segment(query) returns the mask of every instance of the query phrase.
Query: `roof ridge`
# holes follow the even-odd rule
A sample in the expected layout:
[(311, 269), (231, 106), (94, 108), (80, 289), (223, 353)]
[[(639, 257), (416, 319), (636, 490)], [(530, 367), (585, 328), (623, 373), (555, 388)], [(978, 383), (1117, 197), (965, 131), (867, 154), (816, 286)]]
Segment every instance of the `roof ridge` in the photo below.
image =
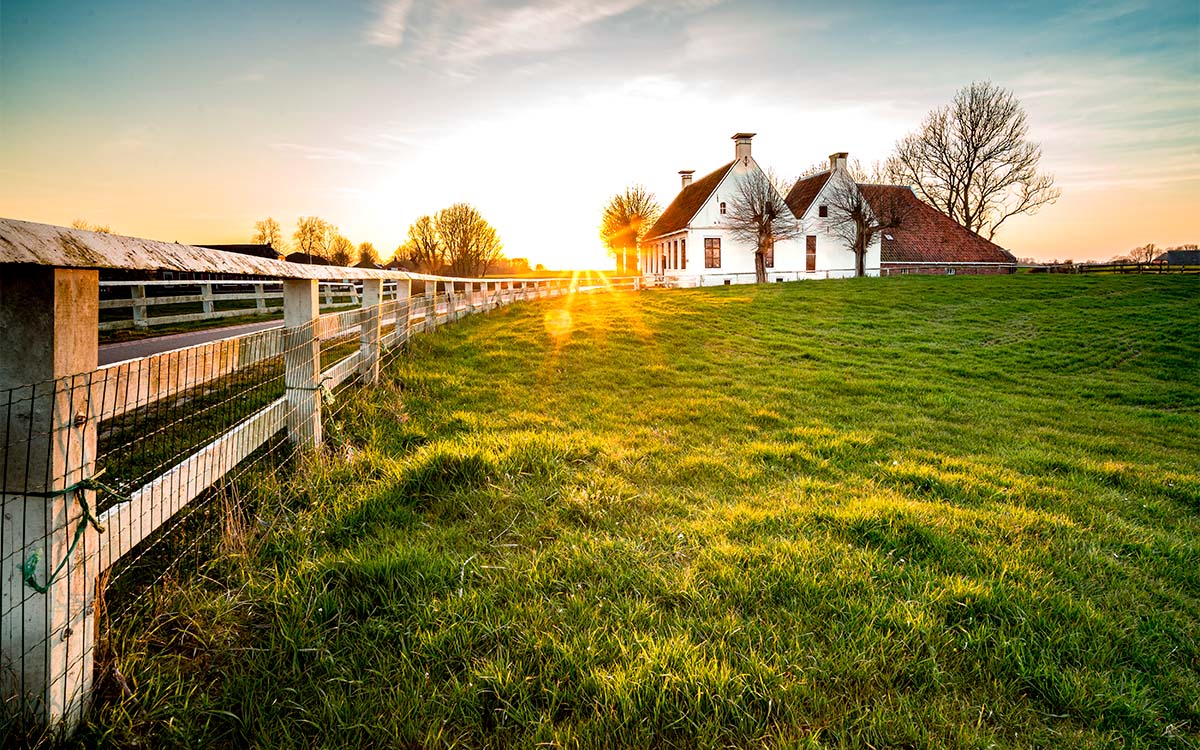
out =
[(729, 172), (737, 163), (739, 159), (734, 159), (681, 189), (644, 237), (643, 241), (679, 231), (689, 225), (708, 199), (716, 190)]

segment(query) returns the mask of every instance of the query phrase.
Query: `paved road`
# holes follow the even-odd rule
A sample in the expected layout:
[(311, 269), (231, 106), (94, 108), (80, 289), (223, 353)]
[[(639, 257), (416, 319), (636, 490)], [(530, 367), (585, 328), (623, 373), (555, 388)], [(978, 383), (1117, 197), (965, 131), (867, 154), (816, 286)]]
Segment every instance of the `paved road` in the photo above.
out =
[(127, 360), (225, 338), (257, 332), (282, 325), (281, 321), (274, 320), (261, 322), (194, 331), (148, 338), (125, 342), (105, 344), (99, 347), (99, 365)]

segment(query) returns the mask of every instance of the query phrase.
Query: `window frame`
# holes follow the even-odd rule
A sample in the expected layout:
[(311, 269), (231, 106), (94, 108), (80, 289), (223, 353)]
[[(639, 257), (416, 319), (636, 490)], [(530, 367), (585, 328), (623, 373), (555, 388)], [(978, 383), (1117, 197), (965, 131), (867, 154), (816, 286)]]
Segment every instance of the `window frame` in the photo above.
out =
[[(705, 269), (721, 269), (721, 238), (717, 237), (704, 237), (704, 245)], [(715, 256), (715, 265), (713, 260)]]
[(816, 272), (817, 248), (817, 235), (806, 235), (806, 251), (805, 266), (806, 272)]

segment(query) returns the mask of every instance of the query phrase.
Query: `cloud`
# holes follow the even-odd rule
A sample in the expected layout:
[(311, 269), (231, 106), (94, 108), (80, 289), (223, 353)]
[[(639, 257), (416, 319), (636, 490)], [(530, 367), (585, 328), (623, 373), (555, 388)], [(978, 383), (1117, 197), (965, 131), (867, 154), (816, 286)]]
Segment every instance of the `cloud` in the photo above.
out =
[(560, 51), (582, 44), (589, 29), (605, 21), (637, 11), (660, 18), (682, 13), (694, 13), (716, 4), (720, 0), (670, 0), (666, 2), (651, 0), (535, 0), (508, 7), (498, 7), (488, 0), (444, 0), (430, 6), (417, 6), (414, 0), (388, 0), (379, 5), (376, 15), (364, 35), (368, 43), (377, 46), (404, 48), (408, 61), (432, 58), (459, 68), (474, 68), (493, 58)]
[(389, 47), (398, 47), (403, 43), (408, 23), (408, 18), (414, 4), (414, 0), (387, 0), (378, 4), (378, 11), (376, 20), (366, 31), (365, 37), (368, 44)]

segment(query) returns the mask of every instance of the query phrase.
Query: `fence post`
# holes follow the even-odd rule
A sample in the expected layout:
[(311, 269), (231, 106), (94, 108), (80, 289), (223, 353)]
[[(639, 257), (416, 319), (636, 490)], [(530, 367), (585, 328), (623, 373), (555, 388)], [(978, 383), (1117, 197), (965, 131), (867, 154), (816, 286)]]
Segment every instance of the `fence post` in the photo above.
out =
[(288, 403), (288, 426), (289, 436), (294, 444), (302, 448), (316, 447), (322, 441), (320, 363), (320, 349), (316, 329), (319, 313), (319, 289), (317, 280), (303, 279), (285, 279), (283, 283), (284, 299), (284, 358), (286, 395)]
[(434, 281), (426, 280), (424, 284), (426, 308), (425, 323), (424, 330), (430, 331), (437, 327), (437, 290), (438, 282)]
[(394, 294), (396, 315), (395, 324), (397, 333), (395, 337), (396, 345), (402, 345), (408, 341), (410, 332), (410, 325), (411, 279), (401, 279), (395, 281), (395, 290)]
[(147, 318), (146, 314), (147, 310), (145, 302), (146, 298), (144, 285), (139, 284), (131, 287), (133, 324), (137, 328), (144, 328), (148, 326)]
[(214, 308), (212, 288), (212, 284), (201, 284), (201, 293), (202, 311), (206, 314), (210, 314), (214, 312)]
[(365, 279), (362, 283), (362, 302), (361, 307), (364, 311), (360, 330), (360, 374), (364, 382), (371, 384), (378, 384), (380, 353), (381, 327), (382, 279)]
[(333, 305), (333, 291), (331, 282), (324, 285), (324, 304), (328, 307)]
[(259, 314), (265, 314), (266, 310), (266, 305), (264, 285), (260, 283), (254, 285), (255, 302), (256, 312)]
[[(0, 357), (0, 440), (5, 446), (0, 482), (3, 499), (3, 520), (0, 544), (0, 692), (10, 706), (43, 723), (69, 731), (77, 724), (87, 706), (92, 686), (95, 626), (94, 617), (98, 564), (96, 531), (87, 526), (76, 545), (73, 539), (84, 520), (81, 502), (95, 510), (94, 490), (66, 491), (94, 474), (97, 418), (90, 408), (92, 374), (97, 365), (98, 271), (10, 266), (0, 275), (0, 331), (4, 348), (22, 355)], [(48, 589), (43, 595), (27, 584), (26, 578)]]

